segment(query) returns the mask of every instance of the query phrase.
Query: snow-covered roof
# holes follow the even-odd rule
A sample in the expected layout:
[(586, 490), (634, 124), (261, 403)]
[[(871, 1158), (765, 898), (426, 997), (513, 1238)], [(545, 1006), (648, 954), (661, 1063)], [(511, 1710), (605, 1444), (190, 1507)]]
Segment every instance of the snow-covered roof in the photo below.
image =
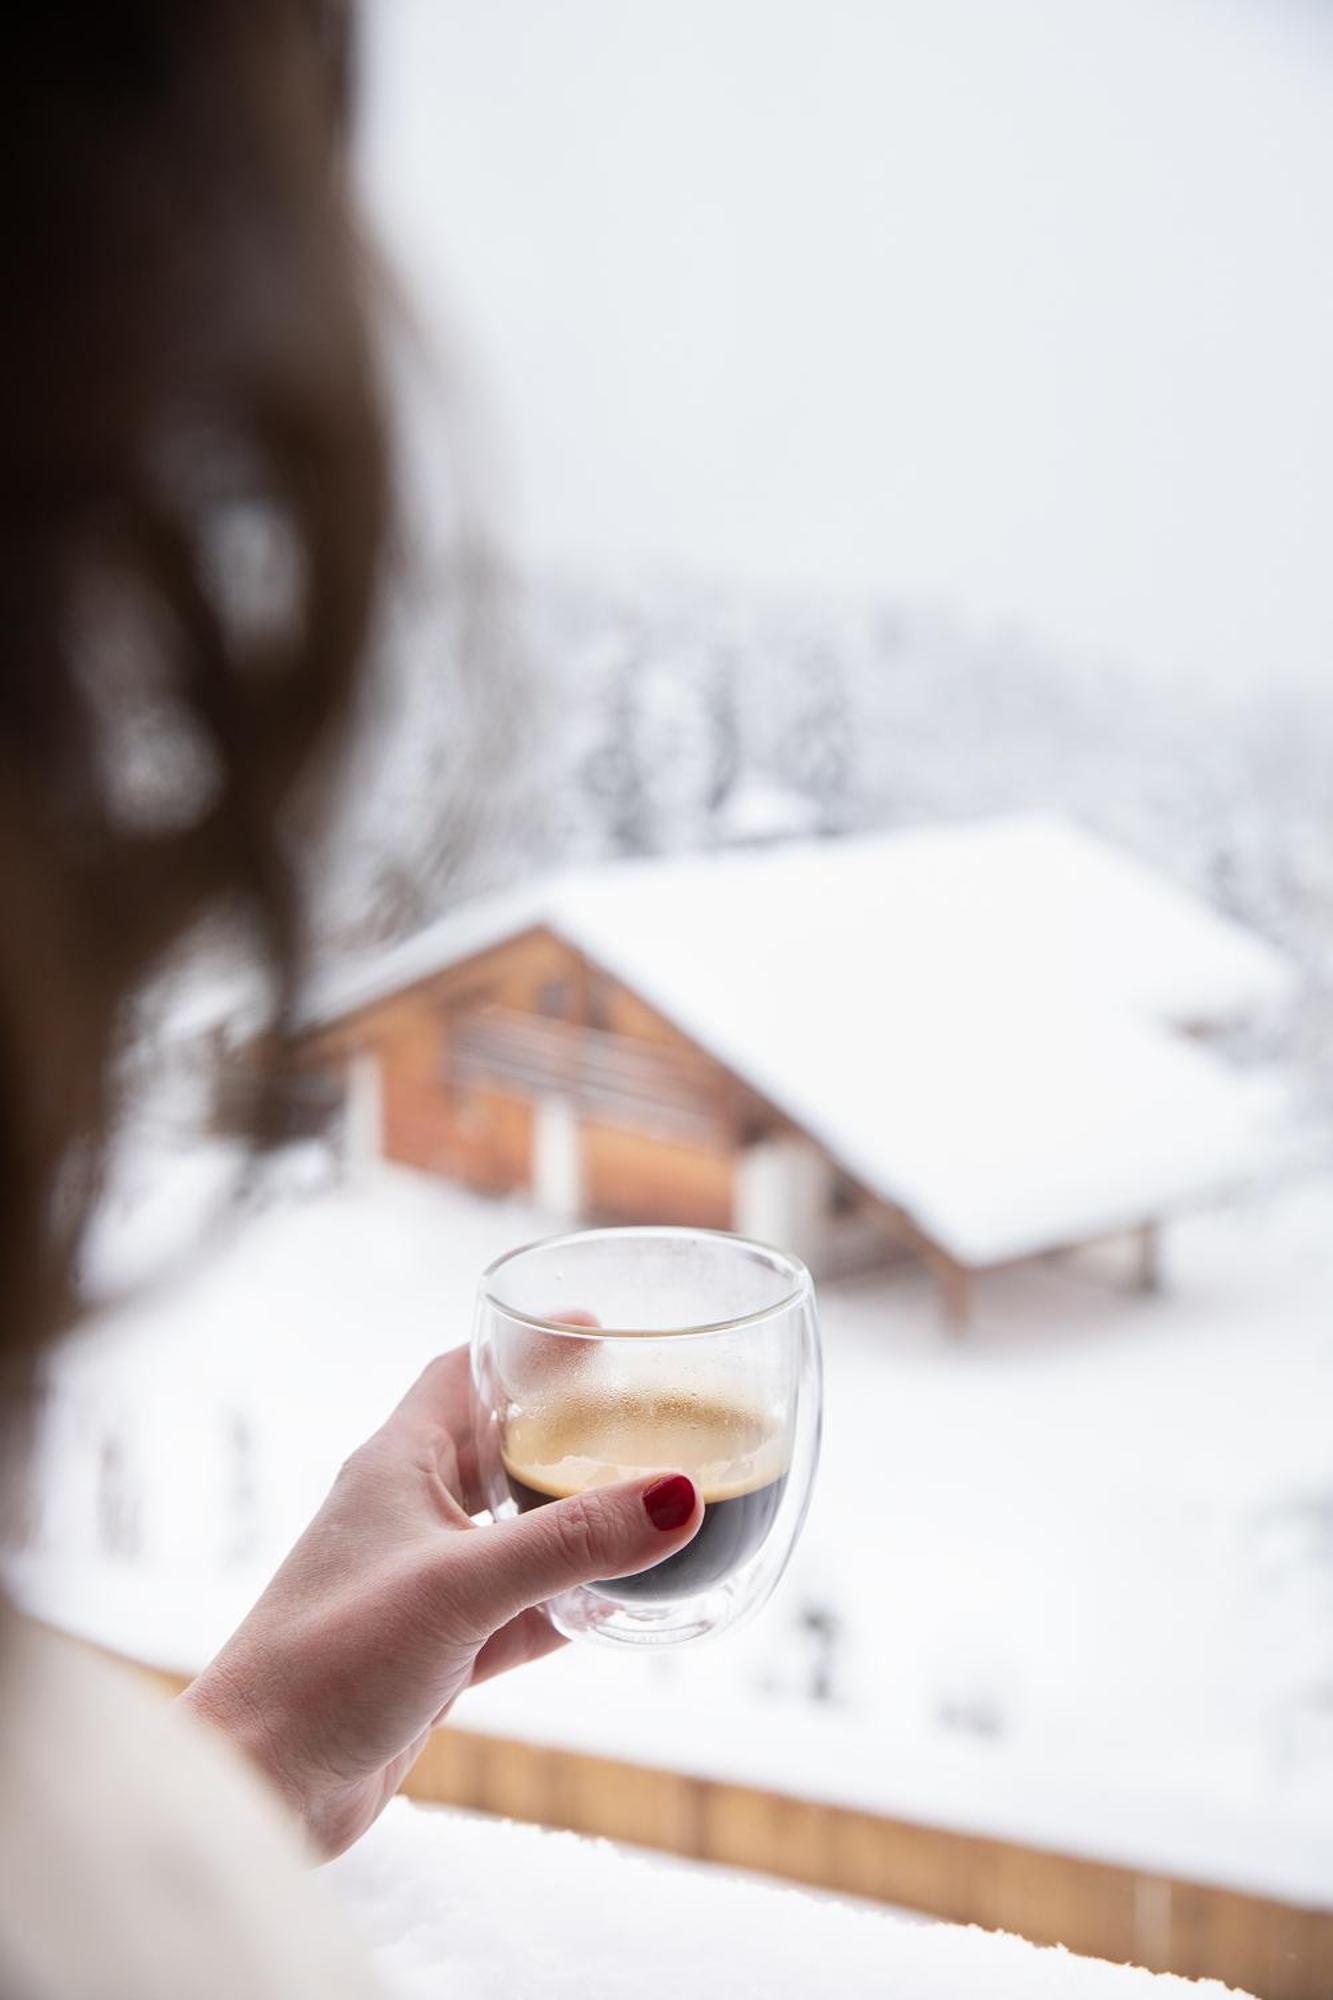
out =
[(1183, 1026), (1246, 1019), (1290, 994), (1293, 972), (1277, 952), (1121, 853), (1062, 820), (1021, 817), (742, 852), (620, 863), (567, 876), (463, 910), (361, 968), (325, 981), (312, 996), (311, 1022), (333, 1020), (537, 923), (548, 926), (624, 981), (816, 1138), (843, 1167), (968, 1264), (987, 1264), (1115, 1230), (1224, 1189), (1253, 1165), (1261, 1109), (1255, 1088), (1178, 1032)]

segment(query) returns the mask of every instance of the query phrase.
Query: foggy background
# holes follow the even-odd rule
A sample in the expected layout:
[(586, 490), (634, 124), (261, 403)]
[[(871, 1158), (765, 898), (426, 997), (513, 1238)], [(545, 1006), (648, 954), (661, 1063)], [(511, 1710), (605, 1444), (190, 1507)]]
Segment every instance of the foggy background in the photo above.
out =
[(1328, 541), (1333, 499), (1333, 13), (1307, 0), (829, 0), (688, 0), (678, 5), (529, 0), (379, 0), (369, 9), (361, 172), (373, 214), (430, 332), (449, 343), (483, 434), (492, 514), (513, 550), (543, 563), (653, 568), (780, 588), (811, 585), (948, 606), (980, 634), (1004, 632), (1173, 683), (1313, 685), (1327, 674), (1333, 631)]

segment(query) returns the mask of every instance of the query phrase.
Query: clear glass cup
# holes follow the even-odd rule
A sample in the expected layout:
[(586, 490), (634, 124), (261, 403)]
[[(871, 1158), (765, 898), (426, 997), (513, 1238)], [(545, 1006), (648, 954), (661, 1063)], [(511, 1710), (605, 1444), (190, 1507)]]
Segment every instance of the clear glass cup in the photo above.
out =
[(814, 1287), (804, 1264), (783, 1252), (731, 1234), (675, 1227), (622, 1227), (578, 1231), (512, 1251), (487, 1268), (480, 1284), (472, 1353), (479, 1460), (484, 1491), (496, 1519), (584, 1490), (653, 1472), (684, 1471), (695, 1481), (705, 1505), (704, 1523), (689, 1545), (645, 1572), (566, 1591), (545, 1607), (553, 1626), (567, 1636), (638, 1645), (674, 1644), (719, 1632), (755, 1611), (770, 1595), (791, 1554), (808, 1507), (820, 1436), (821, 1366)]

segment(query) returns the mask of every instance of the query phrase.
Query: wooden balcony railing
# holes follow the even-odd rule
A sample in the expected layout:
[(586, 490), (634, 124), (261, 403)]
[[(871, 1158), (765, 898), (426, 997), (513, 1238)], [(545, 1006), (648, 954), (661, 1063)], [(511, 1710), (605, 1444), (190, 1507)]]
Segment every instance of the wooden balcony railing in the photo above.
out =
[(720, 1072), (702, 1056), (628, 1036), (496, 1007), (481, 1011), (453, 1025), (448, 1037), (447, 1072), (452, 1081), (516, 1088), (533, 1095), (555, 1094), (571, 1099), (587, 1116), (671, 1138), (704, 1139), (717, 1135), (723, 1123), (724, 1083)]
[[(564, 1747), (498, 1737), (451, 1724), (434, 1732), (402, 1788), (412, 1798), (610, 1838), (696, 1860), (780, 1876), (803, 1884), (993, 1929), (1148, 1970), (1222, 1981), (1262, 2000), (1326, 2000), (1333, 1991), (1333, 1908), (1301, 1907), (1258, 1894), (943, 1826), (935, 1826)], [(185, 1685), (185, 1677), (140, 1666), (138, 1671), (172, 1694)]]

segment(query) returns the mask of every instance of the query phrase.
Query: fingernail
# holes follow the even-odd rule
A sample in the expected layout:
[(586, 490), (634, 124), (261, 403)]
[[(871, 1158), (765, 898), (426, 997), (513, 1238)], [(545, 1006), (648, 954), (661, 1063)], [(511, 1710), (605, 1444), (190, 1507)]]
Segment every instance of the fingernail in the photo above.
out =
[(644, 1505), (651, 1521), (658, 1530), (664, 1532), (676, 1529), (688, 1520), (695, 1507), (695, 1489), (691, 1480), (683, 1474), (674, 1474), (660, 1480), (648, 1488), (643, 1495)]

